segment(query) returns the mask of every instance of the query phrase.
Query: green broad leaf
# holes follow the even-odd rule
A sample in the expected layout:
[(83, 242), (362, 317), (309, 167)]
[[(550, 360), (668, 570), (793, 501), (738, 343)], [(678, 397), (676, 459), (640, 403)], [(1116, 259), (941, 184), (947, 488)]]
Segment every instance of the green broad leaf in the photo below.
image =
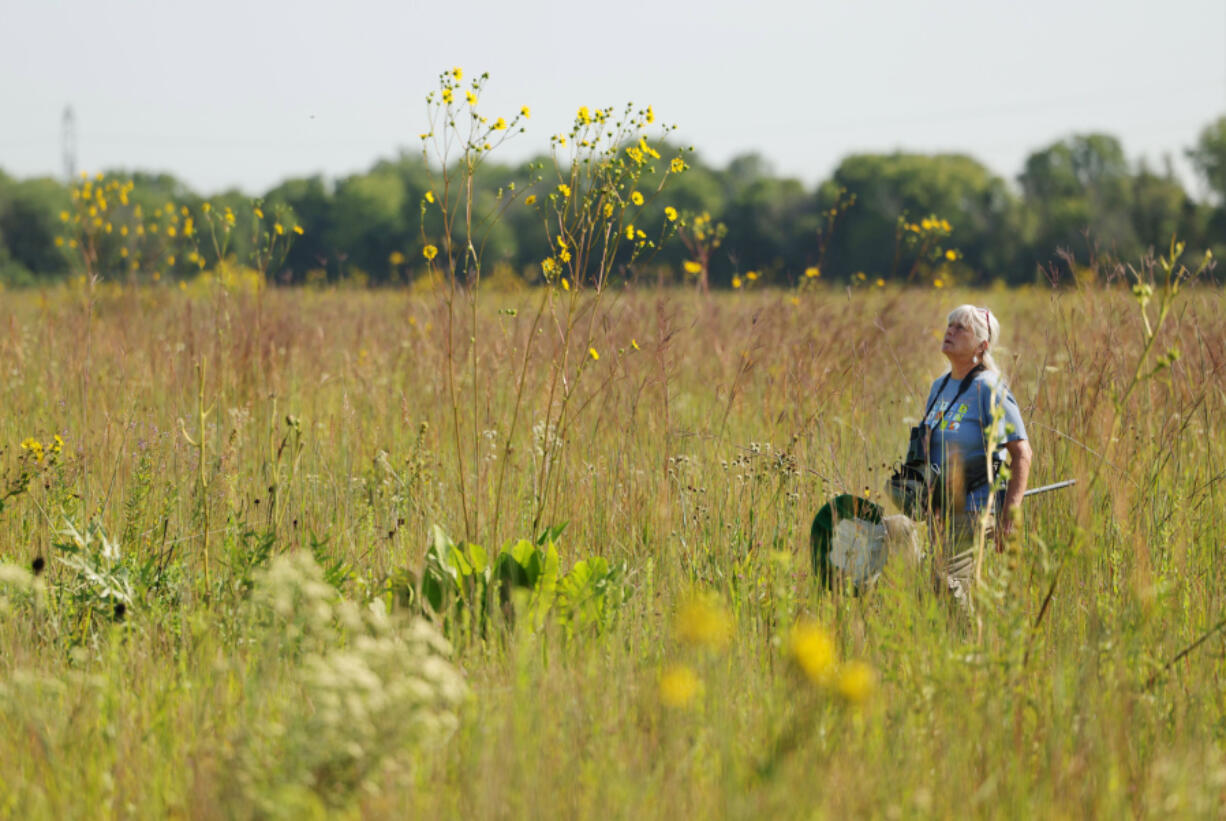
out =
[(465, 543), (464, 549), (464, 553), (473, 574), (476, 575), (488, 575), (490, 564), (487, 551), (480, 544)]
[(556, 542), (569, 523), (570, 522), (566, 521), (556, 525), (548, 526), (537, 536), (536, 543), (539, 546)]
[(432, 532), (431, 547), (440, 555), (444, 554), (448, 549), (454, 546), (452, 541), (439, 525), (436, 524), (432, 526)]

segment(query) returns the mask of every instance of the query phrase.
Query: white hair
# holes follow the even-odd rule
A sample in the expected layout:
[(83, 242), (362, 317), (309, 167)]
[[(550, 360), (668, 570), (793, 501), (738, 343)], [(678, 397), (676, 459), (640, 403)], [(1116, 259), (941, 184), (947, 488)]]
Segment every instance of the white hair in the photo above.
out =
[(957, 307), (950, 312), (947, 319), (949, 323), (957, 322), (971, 329), (977, 343), (988, 343), (982, 357), (977, 357), (988, 371), (999, 373), (999, 369), (991, 355), (992, 346), (999, 341), (1000, 333), (1000, 325), (996, 315), (987, 308), (965, 304)]

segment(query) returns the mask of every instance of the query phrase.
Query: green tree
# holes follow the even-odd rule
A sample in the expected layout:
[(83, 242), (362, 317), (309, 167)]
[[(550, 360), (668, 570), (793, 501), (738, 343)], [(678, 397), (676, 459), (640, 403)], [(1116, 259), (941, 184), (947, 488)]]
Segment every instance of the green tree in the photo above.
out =
[(911, 265), (899, 257), (898, 222), (901, 216), (916, 221), (931, 214), (949, 222), (953, 229), (947, 244), (961, 251), (960, 265), (967, 280), (980, 281), (1002, 277), (1018, 279), (1020, 206), (1005, 182), (976, 160), (966, 155), (928, 155), (896, 153), (852, 155), (841, 162), (830, 181), (819, 189), (818, 200), (822, 210), (834, 207), (840, 188), (857, 199), (832, 237), (826, 266), (832, 275), (846, 277), (859, 270), (874, 276), (903, 276)]
[(1132, 180), (1131, 218), (1136, 235), (1141, 243), (1159, 250), (1168, 247), (1171, 239), (1177, 237), (1195, 246), (1203, 242), (1203, 227), (1200, 210), (1179, 182), (1169, 164), (1161, 175), (1152, 171), (1143, 160)]
[(361, 271), (379, 280), (381, 272), (387, 271), (390, 254), (410, 245), (416, 233), (404, 220), (409, 199), (403, 181), (394, 168), (376, 166), (371, 172), (348, 177), (338, 182), (333, 200), (333, 212), (330, 229), (326, 236), (328, 244), (333, 248), (342, 275)]
[(290, 282), (301, 282), (311, 270), (329, 271), (329, 261), (335, 258), (336, 250), (327, 241), (335, 235), (334, 219), (335, 211), (332, 194), (323, 178), (319, 174), (310, 177), (287, 180), (269, 191), (265, 198), (270, 203), (284, 203), (294, 211), (304, 231), (291, 248), (285, 259), (283, 277)]
[[(764, 175), (752, 180), (740, 176), (744, 169), (733, 169), (734, 195), (722, 217), (729, 228), (724, 250), (740, 271), (769, 271), (776, 276), (797, 276), (807, 246), (812, 244), (820, 225), (816, 202), (799, 180)], [(731, 271), (725, 276), (715, 275), (714, 282), (728, 281)]]
[(1131, 171), (1120, 142), (1109, 134), (1074, 135), (1029, 155), (1019, 179), (1030, 222), (1031, 264), (1047, 265), (1060, 247), (1085, 252), (1088, 246), (1118, 257), (1133, 257), (1142, 250), (1133, 223), (1133, 199)]
[(15, 284), (63, 274), (66, 269), (65, 259), (55, 241), (57, 237), (62, 235), (59, 214), (67, 205), (68, 197), (65, 188), (52, 178), (40, 178), (18, 181), (0, 174), (0, 237), (6, 249), (0, 256), (0, 278)]
[(1226, 115), (1206, 126), (1201, 132), (1195, 146), (1186, 152), (1188, 157), (1205, 182), (1220, 205), (1226, 205)]

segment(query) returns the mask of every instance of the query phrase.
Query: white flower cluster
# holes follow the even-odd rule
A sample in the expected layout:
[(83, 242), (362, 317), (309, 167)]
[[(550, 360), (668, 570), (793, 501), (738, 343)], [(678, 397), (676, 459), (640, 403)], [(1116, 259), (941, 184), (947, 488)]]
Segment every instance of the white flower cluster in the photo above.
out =
[(259, 757), (275, 771), (249, 774), (266, 783), (295, 784), (309, 788), (326, 801), (337, 801), (364, 783), (382, 767), (396, 764), (401, 754), (446, 739), (457, 726), (456, 710), (468, 692), (462, 676), (450, 661), (451, 646), (430, 624), (389, 614), (380, 600), (364, 608), (342, 599), (324, 580), (322, 571), (308, 552), (276, 557), (258, 579), (252, 600), (269, 642), (284, 642), (280, 650), (300, 650), (293, 662), (300, 672), (294, 674), (302, 689), (302, 699), (292, 699), (265, 736), (276, 748)]
[(44, 596), (44, 585), (31, 572), (22, 567), (6, 563), (0, 563), (0, 616), (12, 616), (21, 611), (36, 608), (41, 604)]

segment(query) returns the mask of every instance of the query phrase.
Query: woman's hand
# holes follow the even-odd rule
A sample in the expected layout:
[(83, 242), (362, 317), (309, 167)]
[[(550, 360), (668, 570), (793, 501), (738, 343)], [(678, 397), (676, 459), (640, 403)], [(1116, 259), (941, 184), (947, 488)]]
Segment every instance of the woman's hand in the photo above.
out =
[(1003, 549), (1003, 542), (1011, 536), (1015, 526), (1021, 519), (1021, 510), (1020, 505), (1011, 507), (1006, 504), (997, 519), (997, 530), (999, 534), (999, 538), (998, 549)]

